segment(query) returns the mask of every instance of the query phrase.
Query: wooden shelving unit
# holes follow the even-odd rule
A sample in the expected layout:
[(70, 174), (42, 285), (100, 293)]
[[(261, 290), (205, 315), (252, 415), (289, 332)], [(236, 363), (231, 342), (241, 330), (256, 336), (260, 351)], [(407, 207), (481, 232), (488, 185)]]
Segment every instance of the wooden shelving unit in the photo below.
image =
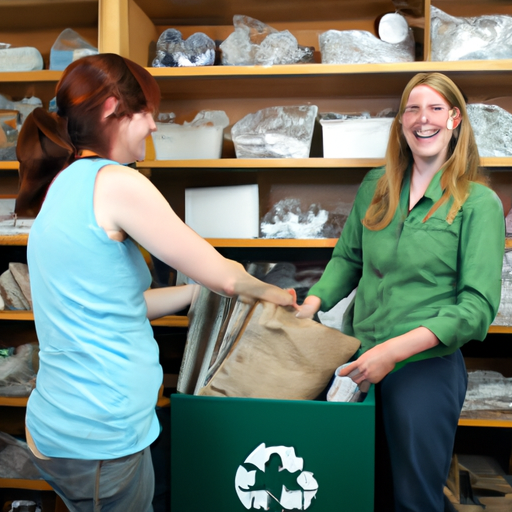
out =
[[(265, 22), (279, 30), (289, 29), (297, 38), (300, 44), (318, 46), (318, 34), (331, 28), (368, 30), (375, 33), (375, 19), (385, 13), (396, 11), (395, 4), (390, 0), (361, 1), (353, 0), (295, 1), (292, 10), (288, 1), (265, 2), (229, 0), (220, 4), (215, 0), (201, 0), (200, 4), (162, 0), (0, 0), (0, 40), (19, 46), (30, 44), (41, 50), (47, 68), (51, 46), (63, 28), (72, 27), (102, 52), (117, 53), (144, 65), (157, 80), (162, 92), (162, 111), (174, 111), (178, 118), (189, 119), (201, 109), (225, 110), (233, 124), (248, 113), (272, 105), (317, 104), (320, 111), (347, 111), (368, 110), (375, 114), (384, 108), (397, 107), (402, 88), (418, 72), (438, 71), (448, 75), (460, 85), (470, 101), (496, 104), (512, 112), (512, 60), (485, 61), (435, 62), (429, 60), (429, 1), (411, 3), (407, 18), (414, 31), (420, 55), (416, 62), (395, 64), (327, 65), (318, 63), (282, 66), (222, 66), (175, 68), (150, 68), (156, 38), (167, 28), (178, 28), (185, 38), (200, 30), (214, 39), (223, 39), (233, 31), (232, 20), (234, 14), (245, 14)], [(149, 143), (146, 159), (136, 165), (152, 179), (179, 214), (183, 216), (184, 190), (188, 187), (249, 183), (258, 183), (263, 196), (260, 201), (261, 218), (274, 200), (274, 187), (296, 191), (295, 184), (312, 189), (319, 183), (326, 187), (332, 186), (338, 191), (355, 188), (366, 171), (384, 163), (382, 159), (236, 159), (228, 146), (220, 159), (156, 161)], [(40, 97), (46, 107), (53, 96), (61, 72), (46, 70), (18, 73), (0, 71), (0, 93), (16, 99), (34, 95)], [(240, 249), (257, 252), (281, 249), (299, 254), (332, 250), (336, 239), (295, 240), (253, 239), (208, 239), (210, 243), (221, 250)], [(512, 1), (488, 1), (439, 0), (434, 5), (454, 16), (472, 16), (496, 13), (512, 15)], [(491, 171), (494, 186), (501, 197), (512, 197), (509, 173), (512, 168), (512, 158), (481, 158), (481, 165)], [(16, 189), (17, 162), (0, 162), (0, 194), (14, 194)], [(460, 426), (512, 428), (512, 421), (505, 419), (460, 419)], [(22, 250), (27, 244), (28, 235), (0, 236), (0, 249), (6, 251)], [(27, 323), (34, 320), (31, 312), (1, 311), (0, 321)], [(183, 316), (170, 316), (151, 322), (158, 327), (188, 327), (188, 318)], [(0, 478), (0, 487), (33, 488), (31, 481), (12, 481)], [(512, 334), (512, 326), (491, 326), (488, 333), (508, 337)], [(26, 399), (0, 398), (0, 406), (25, 407)], [(512, 248), (512, 242), (507, 240), (507, 248)]]

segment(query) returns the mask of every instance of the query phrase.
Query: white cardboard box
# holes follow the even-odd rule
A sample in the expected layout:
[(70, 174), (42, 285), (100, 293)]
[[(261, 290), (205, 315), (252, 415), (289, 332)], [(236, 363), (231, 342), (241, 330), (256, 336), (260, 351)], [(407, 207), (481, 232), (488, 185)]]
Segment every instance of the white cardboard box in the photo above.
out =
[(323, 120), (319, 120), (322, 128), (324, 158), (384, 158), (386, 152), (389, 136), (390, 128), (394, 118), (372, 118), (370, 119), (357, 119), (339, 120), (335, 119)]
[(259, 202), (258, 185), (243, 185), (239, 186), (231, 186), (196, 188), (185, 189), (185, 222), (201, 236), (207, 238), (256, 238), (259, 234)]

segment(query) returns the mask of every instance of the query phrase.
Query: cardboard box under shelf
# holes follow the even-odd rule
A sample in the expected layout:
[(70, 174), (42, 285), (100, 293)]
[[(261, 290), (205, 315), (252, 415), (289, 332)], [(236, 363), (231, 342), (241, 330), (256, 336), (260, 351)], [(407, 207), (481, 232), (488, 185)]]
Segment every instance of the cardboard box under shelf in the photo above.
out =
[[(373, 385), (363, 403), (336, 403), (321, 401), (304, 401), (211, 397), (177, 394), (171, 395), (171, 491), (172, 509), (179, 512), (209, 510), (228, 512), (242, 512), (247, 509), (286, 510), (308, 510), (312, 512), (331, 512), (339, 509), (372, 512), (374, 495), (375, 398)], [(284, 459), (279, 454), (271, 455), (287, 446), (291, 458), (285, 458), (285, 467), (296, 457), (303, 460), (303, 468), (297, 467), (292, 471), (279, 471)], [(282, 500), (283, 485), (295, 493), (289, 495), (287, 508), (277, 502)], [(258, 499), (268, 500), (268, 507), (257, 507)]]

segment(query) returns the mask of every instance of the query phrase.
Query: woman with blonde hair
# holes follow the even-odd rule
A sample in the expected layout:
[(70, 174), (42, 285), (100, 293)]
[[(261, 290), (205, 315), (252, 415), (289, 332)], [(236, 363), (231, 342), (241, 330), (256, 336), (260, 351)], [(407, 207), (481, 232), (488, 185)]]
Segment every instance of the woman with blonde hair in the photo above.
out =
[[(299, 308), (298, 317), (312, 317), (318, 310), (327, 311), (357, 288), (354, 300), (346, 313), (345, 331), (362, 341), (357, 359), (341, 371), (339, 375), (350, 375), (358, 385), (365, 381), (377, 384), (378, 408), (389, 449), (394, 495), (394, 508), (389, 508), (376, 496), (376, 510), (439, 512), (443, 510), (443, 489), (449, 470), (456, 430), (467, 387), (467, 375), (460, 347), (470, 340), (483, 340), (499, 306), (505, 229), (503, 205), (479, 172), (479, 155), (461, 91), (448, 77), (438, 73), (414, 75), (403, 92), (398, 113), (391, 128), (385, 166), (369, 172), (360, 187), (353, 208), (322, 277)], [(377, 471), (376, 482), (382, 479), (384, 473)]]
[(219, 294), (264, 299), (284, 306), (295, 303), (289, 292), (262, 282), (249, 275), (239, 263), (226, 259), (180, 220), (161, 193), (141, 173), (124, 165), (145, 158), (145, 140), (156, 128), (154, 117), (159, 105), (160, 91), (154, 78), (143, 67), (112, 53), (81, 58), (67, 67), (56, 88), (57, 116), (38, 108), (27, 118), (19, 137), (17, 152), (20, 163), (20, 189), (15, 208), (20, 215), (37, 215), (30, 232), (27, 251), (36, 329), (40, 347), (40, 365), (36, 386), (29, 399), (26, 416), (27, 438), (36, 466), (72, 512), (115, 511), (151, 512), (154, 487), (154, 477), (149, 446), (161, 432), (155, 409), (163, 375), (150, 320), (184, 309), (191, 301), (196, 285), (150, 289), (151, 275), (136, 242), (162, 261)]

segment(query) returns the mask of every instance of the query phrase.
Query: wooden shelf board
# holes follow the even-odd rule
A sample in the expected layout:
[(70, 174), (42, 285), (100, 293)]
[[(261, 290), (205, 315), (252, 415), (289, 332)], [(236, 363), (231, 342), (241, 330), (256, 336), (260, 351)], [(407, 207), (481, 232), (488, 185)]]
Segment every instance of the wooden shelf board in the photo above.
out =
[(37, 71), (11, 72), (0, 72), (0, 82), (56, 82), (60, 79), (62, 75), (62, 71), (50, 70), (39, 70)]
[(16, 310), (2, 310), (0, 313), (0, 319), (3, 320), (20, 320), (18, 321), (32, 320), (34, 319), (32, 311)]
[(28, 234), (21, 234), (19, 235), (0, 235), (0, 245), (13, 246), (26, 246), (28, 241)]
[(185, 160), (147, 160), (137, 163), (137, 167), (142, 168), (206, 168), (244, 169), (248, 168), (253, 169), (264, 169), (287, 168), (293, 169), (300, 168), (372, 168), (384, 165), (384, 159), (347, 159), (325, 158), (308, 158), (304, 159), (300, 158), (295, 159), (279, 158), (245, 159), (225, 158), (223, 159)]
[(492, 325), (491, 325), (488, 331), (490, 333), (512, 333), (512, 326)]
[(176, 327), (188, 327), (188, 317), (186, 316), (171, 315), (156, 319), (151, 321), (151, 325), (155, 326)]
[(206, 240), (215, 247), (244, 247), (249, 248), (251, 247), (258, 248), (330, 248), (335, 246), (337, 239), (244, 239), (212, 238), (207, 238)]
[(28, 401), (28, 397), (6, 397), (0, 396), (0, 406), (17, 407), (26, 407)]
[(19, 162), (17, 161), (0, 161), (0, 170), (18, 170), (19, 168)]
[(376, 74), (384, 73), (389, 74), (431, 72), (435, 71), (452, 73), (457, 72), (476, 72), (492, 73), (512, 70), (512, 59), (504, 59), (500, 60), (473, 60), (450, 62), (422, 61), (399, 63), (353, 64), (323, 64), (319, 63), (264, 66), (210, 66), (163, 68), (147, 67), (148, 71), (156, 78), (227, 76), (233, 77), (244, 76), (306, 75), (310, 76), (321, 75), (356, 74)]
[(0, 488), (23, 489), (45, 491), (52, 491), (53, 489), (45, 480), (27, 479), (20, 479), (0, 478)]
[(485, 419), (481, 419), (459, 418), (459, 426), (482, 427), (489, 427), (508, 428), (512, 428), (512, 420), (499, 420)]
[[(267, 169), (284, 168), (294, 169), (301, 168), (334, 168), (338, 169), (349, 168), (373, 168), (382, 166), (386, 163), (384, 159), (376, 158), (345, 159), (339, 158), (308, 158), (304, 159), (300, 158), (295, 159), (279, 158), (246, 159), (228, 158), (219, 158), (221, 159), (159, 160), (145, 160), (137, 163), (137, 168), (203, 168), (226, 169), (240, 170), (249, 169), (258, 169), (262, 170)], [(481, 159), (481, 166), (486, 167), (512, 167), (512, 158), (500, 157), (485, 157)]]

